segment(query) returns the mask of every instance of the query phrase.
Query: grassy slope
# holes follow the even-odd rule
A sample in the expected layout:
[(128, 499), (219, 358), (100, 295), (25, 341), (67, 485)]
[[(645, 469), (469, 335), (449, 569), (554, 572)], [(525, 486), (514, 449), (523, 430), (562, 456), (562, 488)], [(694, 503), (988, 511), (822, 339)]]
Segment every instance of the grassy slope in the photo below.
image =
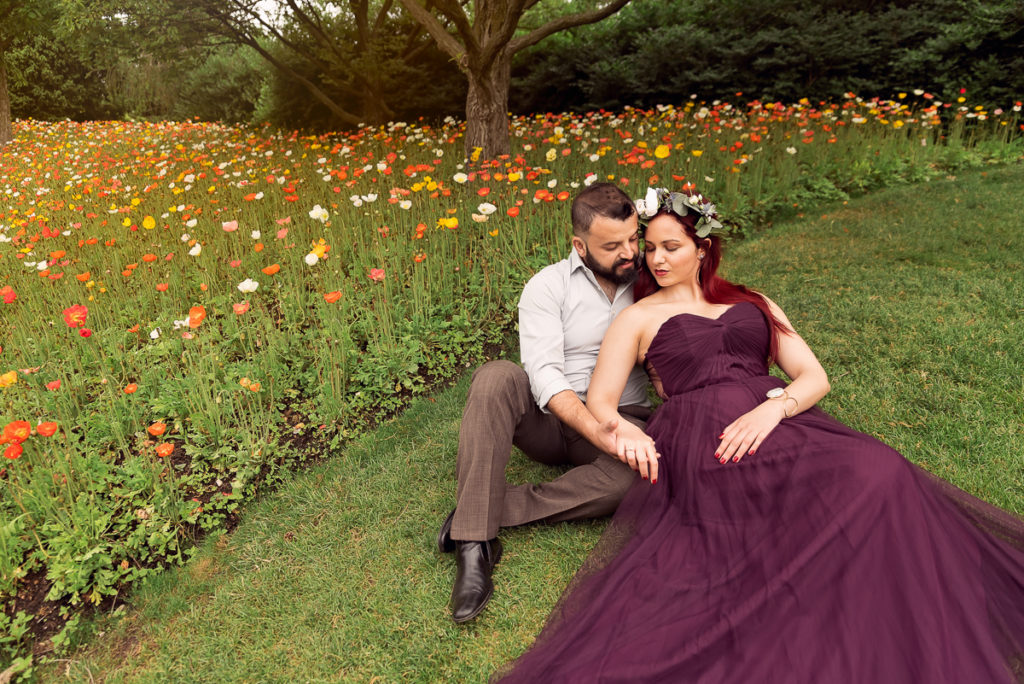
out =
[[(496, 573), (497, 593), (483, 617), (461, 629), (451, 622), (445, 606), (454, 572), (453, 562), (433, 549), (436, 527), (452, 504), (457, 431), (468, 378), (431, 400), (418, 400), (404, 415), (348, 447), (345, 452), (251, 506), (234, 534), (209, 540), (187, 567), (172, 570), (136, 591), (129, 614), (105, 626), (106, 634), (59, 666), (73, 679), (105, 678), (109, 681), (483, 681), (491, 670), (526, 647), (561, 590), (601, 532), (602, 521), (523, 528), (505, 532), (506, 554)], [(762, 290), (779, 302), (829, 370), (834, 390), (822, 405), (843, 421), (886, 440), (911, 459), (961, 487), (1020, 514), (1024, 512), (1024, 344), (1024, 275), (1019, 255), (1024, 253), (1024, 230), (1019, 223), (1024, 167), (1012, 167), (921, 186), (888, 190), (774, 228), (770, 234), (735, 246), (726, 257), (728, 276)], [(520, 480), (550, 478), (553, 471), (517, 458), (509, 477)]]

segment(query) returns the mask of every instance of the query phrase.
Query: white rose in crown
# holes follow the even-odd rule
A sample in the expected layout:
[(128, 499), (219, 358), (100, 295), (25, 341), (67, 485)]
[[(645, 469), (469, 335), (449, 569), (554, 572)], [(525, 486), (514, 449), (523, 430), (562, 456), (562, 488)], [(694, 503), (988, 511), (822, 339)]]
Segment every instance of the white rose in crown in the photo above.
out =
[(635, 204), (639, 217), (643, 219), (650, 219), (658, 212), (659, 206), (659, 197), (656, 188), (648, 188), (647, 192), (644, 198), (636, 200)]

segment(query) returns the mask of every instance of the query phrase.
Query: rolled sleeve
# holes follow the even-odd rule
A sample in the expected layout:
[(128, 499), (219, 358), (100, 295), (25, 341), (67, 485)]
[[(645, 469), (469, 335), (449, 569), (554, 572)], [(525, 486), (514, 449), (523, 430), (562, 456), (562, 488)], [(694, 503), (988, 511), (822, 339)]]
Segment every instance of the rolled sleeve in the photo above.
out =
[(574, 389), (565, 375), (565, 348), (562, 309), (565, 286), (559, 282), (558, 273), (553, 269), (545, 269), (533, 277), (525, 286), (519, 302), (519, 323), (521, 358), (523, 366), (529, 377), (533, 397), (540, 408), (546, 412), (547, 403), (556, 393)]

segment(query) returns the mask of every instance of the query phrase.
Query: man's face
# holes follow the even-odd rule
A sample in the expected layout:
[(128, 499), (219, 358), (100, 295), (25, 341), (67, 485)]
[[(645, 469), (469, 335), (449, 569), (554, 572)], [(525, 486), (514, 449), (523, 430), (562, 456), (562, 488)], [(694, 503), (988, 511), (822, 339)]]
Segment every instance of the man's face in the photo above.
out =
[(594, 273), (596, 277), (618, 285), (629, 282), (635, 277), (638, 254), (638, 218), (635, 214), (628, 219), (622, 221), (600, 216), (596, 217), (591, 224), (589, 233), (583, 237), (573, 236), (572, 243), (584, 262)]

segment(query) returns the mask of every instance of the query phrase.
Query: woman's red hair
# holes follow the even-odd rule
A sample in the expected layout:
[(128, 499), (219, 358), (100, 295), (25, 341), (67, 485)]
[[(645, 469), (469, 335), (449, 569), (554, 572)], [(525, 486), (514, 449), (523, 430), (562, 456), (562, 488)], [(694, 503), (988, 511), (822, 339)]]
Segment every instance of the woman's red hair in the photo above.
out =
[[(699, 263), (698, 278), (704, 300), (711, 304), (735, 304), (746, 301), (756, 305), (769, 323), (771, 330), (768, 364), (773, 363), (777, 356), (779, 335), (792, 333), (790, 329), (772, 313), (764, 296), (741, 285), (732, 283), (716, 275), (722, 257), (721, 238), (713, 233), (704, 238), (699, 238), (694, 228), (698, 217), (693, 211), (682, 217), (666, 209), (662, 209), (655, 216), (667, 215), (676, 221), (699, 249), (705, 249), (705, 258)], [(639, 300), (655, 292), (660, 289), (643, 258), (634, 286), (634, 299)]]

